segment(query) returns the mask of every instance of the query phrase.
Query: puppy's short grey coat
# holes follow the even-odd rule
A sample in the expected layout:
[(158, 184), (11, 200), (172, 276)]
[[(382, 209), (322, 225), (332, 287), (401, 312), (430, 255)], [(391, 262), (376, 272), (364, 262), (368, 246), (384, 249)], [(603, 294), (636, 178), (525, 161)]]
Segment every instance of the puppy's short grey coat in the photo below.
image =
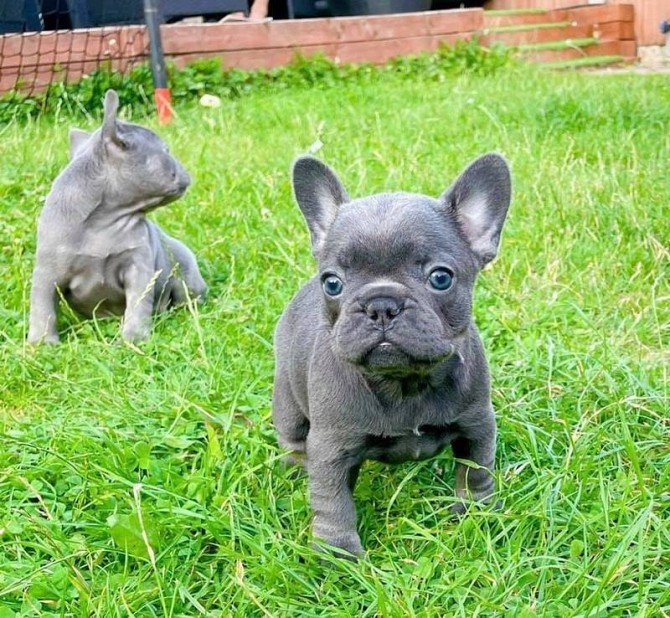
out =
[(188, 294), (200, 298), (205, 296), (206, 285), (200, 274), (194, 255), (185, 245), (169, 236), (146, 218), (146, 212), (180, 198), (190, 184), (190, 177), (156, 134), (143, 127), (119, 121), (117, 117), (118, 97), (111, 89), (105, 96), (103, 126), (92, 134), (75, 129), (71, 133), (71, 161), (56, 179), (47, 198), (38, 223), (36, 263), (32, 281), (29, 342), (58, 342), (57, 305), (61, 296), (76, 310), (86, 316), (112, 314), (123, 314), (123, 337), (128, 340), (141, 340), (149, 336), (152, 311), (162, 311), (170, 304), (184, 302)]
[(280, 320), (275, 335), (276, 370), (272, 412), (281, 446), (292, 451), (291, 461), (304, 460), (309, 478), (314, 537), (356, 556), (364, 553), (356, 528), (356, 512), (352, 494), (361, 463), (366, 459), (394, 462), (431, 457), (450, 444), (456, 457), (475, 464), (456, 463), (456, 512), (465, 511), (464, 499), (490, 502), (494, 488), (493, 470), (496, 445), (496, 426), (490, 395), (489, 374), (482, 343), (472, 316), (473, 289), (478, 271), (496, 255), (511, 196), (511, 179), (507, 162), (498, 154), (488, 154), (474, 161), (439, 199), (408, 193), (386, 193), (351, 201), (334, 172), (314, 157), (299, 158), (293, 168), (294, 194), (308, 225), (320, 272), (297, 293)]

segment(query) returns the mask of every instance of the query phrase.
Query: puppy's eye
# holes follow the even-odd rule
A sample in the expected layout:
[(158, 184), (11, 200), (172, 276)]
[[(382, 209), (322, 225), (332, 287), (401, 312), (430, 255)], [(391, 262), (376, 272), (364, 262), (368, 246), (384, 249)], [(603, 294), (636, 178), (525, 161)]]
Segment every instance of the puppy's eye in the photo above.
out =
[(330, 274), (332, 275), (328, 275), (324, 278), (322, 283), (324, 292), (330, 296), (338, 296), (342, 291), (343, 287), (343, 283), (340, 278), (335, 275)]
[(449, 270), (445, 268), (436, 268), (429, 274), (429, 282), (433, 288), (439, 291), (446, 291), (452, 286), (453, 280), (453, 273)]

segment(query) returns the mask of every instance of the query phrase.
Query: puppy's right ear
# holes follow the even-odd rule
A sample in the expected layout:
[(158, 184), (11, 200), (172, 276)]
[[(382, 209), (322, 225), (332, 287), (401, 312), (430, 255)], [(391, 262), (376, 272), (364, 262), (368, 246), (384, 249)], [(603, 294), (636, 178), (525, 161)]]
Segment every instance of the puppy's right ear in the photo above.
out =
[(119, 98), (115, 91), (110, 89), (106, 93), (104, 101), (104, 116), (102, 128), (102, 137), (105, 142), (111, 142), (122, 147), (125, 145), (119, 134), (117, 122), (117, 115), (119, 104)]
[(70, 130), (70, 159), (74, 158), (84, 146), (90, 137), (91, 135), (89, 132), (74, 128)]
[(333, 170), (316, 158), (309, 156), (304, 156), (297, 159), (294, 164), (292, 174), (294, 194), (300, 208), (306, 220), (311, 236), (313, 254), (317, 257), (322, 247), (328, 230), (335, 219), (339, 208), (343, 204), (349, 202), (349, 197)]
[(502, 156), (496, 153), (489, 153), (472, 162), (450, 188), (440, 198), (448, 213), (456, 219), (457, 224), (481, 266), (491, 261), (497, 254), (501, 234), (511, 199), (511, 175), (508, 163)]

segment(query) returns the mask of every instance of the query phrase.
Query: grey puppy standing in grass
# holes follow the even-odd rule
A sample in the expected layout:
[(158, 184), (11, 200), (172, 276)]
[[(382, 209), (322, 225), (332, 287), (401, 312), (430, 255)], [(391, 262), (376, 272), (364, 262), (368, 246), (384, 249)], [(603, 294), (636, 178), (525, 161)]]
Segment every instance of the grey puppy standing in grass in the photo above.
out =
[(495, 488), (493, 472), (496, 443), (496, 425), (490, 395), (489, 373), (482, 343), (472, 316), (473, 289), (478, 271), (496, 255), (511, 196), (511, 179), (507, 162), (498, 154), (488, 154), (474, 161), (439, 199), (408, 193), (387, 193), (351, 201), (335, 173), (315, 157), (299, 158), (293, 168), (294, 194), (307, 222), (320, 272), (297, 293), (281, 318), (275, 336), (276, 366), (272, 414), (281, 446), (292, 451), (289, 462), (304, 460), (309, 478), (311, 506), (314, 512), (313, 537), (356, 557), (365, 553), (356, 529), (356, 512), (352, 494), (362, 462), (368, 458), (391, 463), (433, 456), (450, 444), (456, 458), (474, 463), (456, 463), (456, 513), (465, 513), (467, 500), (490, 502)]
[(150, 332), (152, 313), (165, 310), (170, 304), (185, 302), (188, 294), (195, 298), (204, 298), (206, 285), (200, 274), (194, 255), (185, 245), (169, 236), (146, 218), (146, 213), (181, 197), (190, 184), (190, 177), (159, 137), (149, 129), (117, 120), (118, 96), (112, 89), (105, 94), (103, 127), (91, 133), (75, 129), (71, 132), (71, 161), (56, 179), (40, 216), (37, 235), (37, 254), (31, 293), (29, 342), (58, 343), (57, 306), (61, 296), (70, 306), (85, 316), (113, 314), (123, 315), (123, 338), (132, 341), (147, 339)]

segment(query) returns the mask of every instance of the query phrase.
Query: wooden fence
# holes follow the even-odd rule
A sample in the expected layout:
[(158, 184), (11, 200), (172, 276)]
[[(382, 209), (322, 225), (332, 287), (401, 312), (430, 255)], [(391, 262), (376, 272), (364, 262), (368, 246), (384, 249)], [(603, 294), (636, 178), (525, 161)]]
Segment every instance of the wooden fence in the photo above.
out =
[[(482, 30), (484, 12), (480, 9), (464, 9), (396, 15), (280, 21), (261, 23), (220, 23), (163, 25), (161, 31), (165, 55), (179, 65), (207, 57), (222, 57), (224, 66), (247, 69), (270, 68), (287, 63), (298, 50), (307, 55), (319, 51), (342, 62), (368, 62), (381, 63), (397, 56), (435, 50), (440, 44), (468, 38)], [(24, 90), (41, 90), (53, 80), (73, 81), (92, 71), (104, 61), (113, 69), (125, 71), (134, 63), (146, 59), (148, 47), (146, 29), (142, 26), (121, 26), (80, 30), (0, 35), (0, 93), (19, 87)]]
[[(165, 55), (180, 66), (205, 57), (222, 57), (224, 66), (247, 69), (270, 68), (287, 63), (298, 50), (307, 55), (318, 51), (342, 62), (368, 62), (381, 63), (397, 56), (435, 50), (440, 45), (482, 34), (483, 42), (500, 40), (511, 45), (548, 42), (557, 39), (594, 37), (610, 46), (592, 53), (614, 53), (627, 57), (634, 57), (633, 7), (609, 5), (560, 10), (538, 15), (523, 16), (529, 21), (563, 20), (562, 27), (545, 28), (493, 33), (493, 26), (505, 26), (505, 17), (486, 16), (482, 9), (447, 10), (398, 15), (279, 21), (263, 23), (177, 24), (161, 26)], [(56, 80), (72, 81), (80, 79), (104, 62), (114, 69), (126, 72), (133, 64), (147, 59), (148, 43), (145, 26), (121, 26), (82, 30), (0, 35), (0, 93), (16, 89), (37, 92)]]

